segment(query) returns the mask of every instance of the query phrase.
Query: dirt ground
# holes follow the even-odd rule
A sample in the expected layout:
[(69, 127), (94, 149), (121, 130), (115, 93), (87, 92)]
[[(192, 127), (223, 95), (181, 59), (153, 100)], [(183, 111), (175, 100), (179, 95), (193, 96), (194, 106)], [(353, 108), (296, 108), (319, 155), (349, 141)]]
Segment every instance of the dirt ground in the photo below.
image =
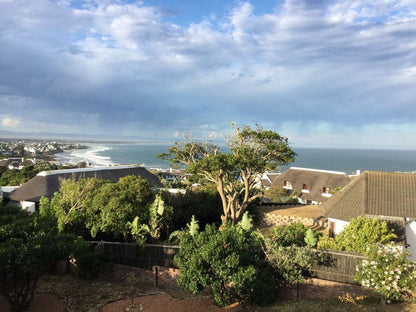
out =
[(147, 296), (134, 297), (134, 307), (131, 306), (131, 299), (120, 300), (107, 304), (99, 312), (117, 312), (134, 311), (157, 312), (163, 311), (170, 312), (192, 312), (197, 311), (216, 312), (225, 311), (232, 312), (240, 310), (238, 304), (231, 305), (227, 307), (221, 308), (213, 305), (213, 299), (209, 298), (199, 298), (175, 299), (169, 294), (165, 293)]
[[(131, 299), (121, 299), (107, 304), (97, 311), (104, 312), (124, 312), (128, 311), (133, 312), (139, 311), (152, 312), (158, 312), (162, 311), (169, 312), (190, 312), (197, 311), (218, 312), (223, 311), (232, 312), (239, 311), (239, 305), (235, 304), (228, 307), (222, 308), (214, 306), (212, 298), (199, 298), (195, 297), (186, 299), (174, 299), (170, 294), (164, 293), (152, 295), (135, 297), (133, 302), (135, 306), (131, 307)], [(52, 294), (42, 293), (37, 293), (28, 311), (26, 312), (66, 312), (64, 301)], [(0, 303), (0, 312), (10, 312), (6, 302), (1, 300)]]
[[(220, 308), (214, 305), (214, 300), (205, 293), (200, 296), (193, 295), (187, 291), (181, 290), (176, 284), (171, 272), (165, 272), (160, 275), (158, 288), (154, 284), (154, 278), (151, 271), (119, 265), (114, 265), (113, 271), (97, 279), (89, 280), (81, 280), (71, 275), (45, 275), (39, 280), (36, 294), (28, 312), (92, 312), (159, 311), (169, 312), (184, 311), (227, 311), (234, 312), (240, 309), (240, 305), (235, 305), (225, 308)], [(131, 308), (131, 285), (127, 282), (128, 276), (134, 272), (136, 279), (134, 289), (134, 300), (135, 308)], [(0, 312), (10, 312), (7, 303), (0, 295)]]
[[(30, 307), (26, 312), (44, 312), (48, 311), (55, 312), (66, 312), (65, 307), (63, 300), (52, 294), (46, 293), (36, 293), (34, 297), (33, 301)], [(0, 297), (0, 312), (9, 312), (9, 308), (6, 301)]]

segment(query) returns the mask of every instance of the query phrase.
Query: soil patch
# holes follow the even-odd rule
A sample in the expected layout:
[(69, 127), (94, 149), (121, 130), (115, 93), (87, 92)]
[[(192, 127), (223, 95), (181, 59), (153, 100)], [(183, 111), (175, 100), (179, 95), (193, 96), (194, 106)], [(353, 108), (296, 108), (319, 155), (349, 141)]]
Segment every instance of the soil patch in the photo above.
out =
[(147, 296), (134, 297), (134, 307), (131, 307), (131, 299), (120, 300), (107, 304), (99, 312), (117, 312), (134, 311), (157, 312), (163, 311), (168, 312), (187, 312), (202, 311), (211, 312), (230, 311), (228, 312), (240, 311), (240, 305), (238, 304), (231, 305), (227, 307), (221, 308), (214, 305), (213, 299), (207, 298), (194, 297), (186, 299), (174, 299), (170, 294), (163, 293)]
[[(31, 305), (27, 311), (28, 312), (43, 312), (47, 311), (54, 312), (65, 312), (65, 306), (62, 300), (53, 294), (45, 293), (36, 293), (33, 300)], [(9, 307), (7, 303), (4, 299), (0, 297), (0, 312), (10, 312)]]

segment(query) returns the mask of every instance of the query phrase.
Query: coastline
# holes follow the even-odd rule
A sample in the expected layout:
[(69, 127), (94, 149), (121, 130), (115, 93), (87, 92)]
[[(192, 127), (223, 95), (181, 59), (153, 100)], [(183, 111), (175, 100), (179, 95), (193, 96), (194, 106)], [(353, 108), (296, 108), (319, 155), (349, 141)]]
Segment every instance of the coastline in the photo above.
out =
[[(374, 171), (397, 172), (414, 172), (416, 169), (416, 151), (367, 150), (359, 149), (329, 149), (299, 148), (295, 150), (298, 154), (294, 163), (281, 167), (280, 171), (284, 171), (292, 167), (298, 167), (337, 171), (341, 171), (350, 174), (354, 173), (360, 169), (362, 173), (366, 170)], [(55, 161), (59, 164), (69, 163), (75, 165), (80, 161), (89, 161), (92, 166), (107, 166), (121, 164), (138, 164), (143, 165), (148, 168), (158, 168), (167, 169), (170, 167), (168, 163), (157, 158), (158, 153), (166, 152), (168, 144), (144, 144), (135, 142), (135, 143), (122, 144), (118, 143), (106, 144), (88, 143), (88, 148), (81, 150), (67, 150), (61, 153), (55, 155)]]

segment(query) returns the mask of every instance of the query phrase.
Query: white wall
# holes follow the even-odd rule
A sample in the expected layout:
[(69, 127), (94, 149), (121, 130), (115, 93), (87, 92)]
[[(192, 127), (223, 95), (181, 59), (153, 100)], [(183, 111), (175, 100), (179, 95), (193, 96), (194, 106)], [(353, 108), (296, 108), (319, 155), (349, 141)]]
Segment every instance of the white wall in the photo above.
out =
[(21, 201), (23, 202), (20, 202), (22, 209), (27, 211), (31, 213), (35, 212), (36, 206), (35, 202), (25, 201)]
[(413, 221), (406, 224), (406, 242), (409, 246), (408, 245), (407, 249), (412, 255), (410, 258), (411, 260), (416, 261), (416, 222), (414, 221)]
[(334, 224), (334, 234), (335, 236), (339, 234), (344, 228), (345, 226), (349, 224), (349, 222), (347, 221), (340, 220), (336, 219), (328, 218), (328, 226), (330, 222), (333, 222)]

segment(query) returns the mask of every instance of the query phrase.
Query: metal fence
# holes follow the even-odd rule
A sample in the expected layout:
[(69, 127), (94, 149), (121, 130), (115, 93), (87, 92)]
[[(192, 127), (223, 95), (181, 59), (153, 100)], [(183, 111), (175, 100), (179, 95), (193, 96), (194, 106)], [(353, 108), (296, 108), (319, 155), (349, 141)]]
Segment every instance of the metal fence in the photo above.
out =
[(100, 242), (91, 242), (99, 246), (108, 254), (112, 256), (115, 263), (147, 269), (157, 266), (165, 267), (176, 268), (173, 258), (179, 250), (179, 246), (173, 245), (146, 244), (143, 246), (139, 246), (134, 243), (108, 242), (102, 241)]
[(353, 284), (357, 284), (354, 278), (356, 271), (356, 266), (358, 262), (366, 258), (360, 254), (356, 254), (343, 252), (324, 250), (316, 250), (324, 255), (325, 260), (323, 265), (315, 265), (313, 268), (314, 275), (318, 278), (337, 282)]
[[(174, 256), (179, 252), (179, 246), (173, 245), (146, 244), (143, 246), (139, 246), (134, 243), (106, 242), (91, 242), (98, 245), (105, 251), (112, 256), (115, 263), (147, 269), (157, 266), (173, 268), (178, 268), (173, 260)], [(342, 252), (322, 250), (316, 250), (324, 255), (325, 261), (324, 265), (314, 265), (313, 270), (314, 276), (321, 279), (344, 283), (356, 284), (354, 277), (356, 270), (356, 266), (359, 261), (365, 259), (363, 255)]]

